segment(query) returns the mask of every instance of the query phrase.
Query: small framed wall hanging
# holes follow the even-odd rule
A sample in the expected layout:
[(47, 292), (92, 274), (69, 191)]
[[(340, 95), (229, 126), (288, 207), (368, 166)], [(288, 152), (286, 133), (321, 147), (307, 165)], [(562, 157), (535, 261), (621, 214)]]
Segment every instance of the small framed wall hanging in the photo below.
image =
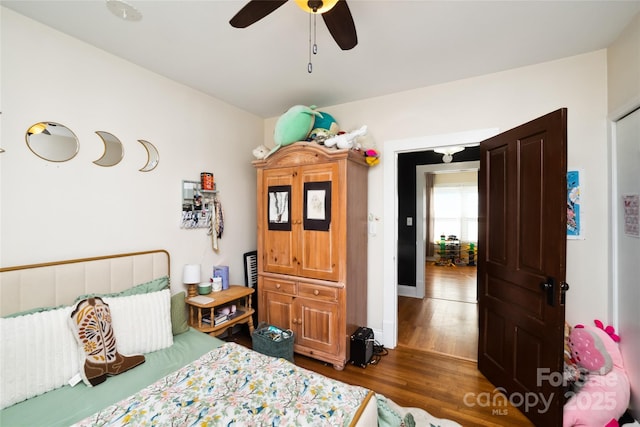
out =
[(308, 182), (304, 183), (304, 203), (303, 224), (305, 230), (329, 231), (331, 220), (331, 181), (324, 181), (322, 182)]
[(584, 239), (583, 220), (582, 222), (583, 214), (581, 207), (582, 203), (581, 202), (583, 187), (581, 180), (583, 177), (583, 173), (579, 170), (567, 171), (567, 239)]
[(272, 230), (291, 231), (291, 208), (290, 204), (291, 196), (291, 186), (286, 185), (284, 186), (272, 186), (268, 187), (268, 229)]

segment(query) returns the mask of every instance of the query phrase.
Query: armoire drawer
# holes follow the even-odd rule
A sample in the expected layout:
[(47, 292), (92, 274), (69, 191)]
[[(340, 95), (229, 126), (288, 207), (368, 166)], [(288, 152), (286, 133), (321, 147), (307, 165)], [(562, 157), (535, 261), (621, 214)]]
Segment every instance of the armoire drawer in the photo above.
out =
[(313, 284), (298, 282), (298, 296), (307, 297), (329, 301), (337, 301), (338, 297), (338, 289), (336, 288), (325, 286)]
[(269, 278), (264, 278), (262, 284), (262, 289), (265, 291), (273, 291), (285, 294), (296, 295), (296, 282)]

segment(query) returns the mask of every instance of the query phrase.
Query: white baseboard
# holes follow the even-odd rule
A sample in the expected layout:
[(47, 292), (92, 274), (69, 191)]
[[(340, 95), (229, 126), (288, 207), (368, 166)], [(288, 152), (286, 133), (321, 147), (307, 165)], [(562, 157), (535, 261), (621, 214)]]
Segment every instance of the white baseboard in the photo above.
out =
[(402, 285), (398, 285), (398, 296), (412, 297), (415, 298), (421, 298), (417, 293), (417, 287), (413, 286)]

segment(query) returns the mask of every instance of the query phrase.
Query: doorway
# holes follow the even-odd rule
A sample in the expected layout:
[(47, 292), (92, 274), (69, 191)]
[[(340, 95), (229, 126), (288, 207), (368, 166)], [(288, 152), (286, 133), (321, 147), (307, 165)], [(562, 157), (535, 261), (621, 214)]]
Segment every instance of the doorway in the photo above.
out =
[[(397, 158), (399, 153), (422, 151), (439, 147), (458, 145), (471, 145), (497, 134), (499, 130), (495, 128), (477, 130), (386, 142), (383, 149), (383, 157), (390, 160), (383, 163), (384, 186), (383, 191), (385, 200), (395, 200), (397, 187)], [(384, 255), (383, 272), (384, 283), (383, 290), (383, 328), (382, 333), (384, 346), (392, 349), (398, 345), (398, 292), (397, 279), (398, 269), (396, 260), (398, 247), (396, 236), (397, 231), (390, 225), (399, 223), (397, 207), (395, 203), (387, 203), (384, 207), (384, 221), (391, 226), (384, 227)], [(417, 280), (424, 280), (424, 265), (419, 266), (421, 273), (416, 275)], [(424, 251), (422, 250), (422, 259), (424, 259)]]
[[(416, 286), (398, 285), (398, 346), (432, 352), (472, 361), (477, 361), (478, 322), (477, 299), (477, 271), (475, 260), (477, 244), (477, 175), (479, 168), (479, 161), (460, 162), (416, 165), (416, 235), (417, 239), (415, 264), (416, 268)], [(445, 234), (445, 240), (440, 242), (441, 234)]]
[[(562, 372), (562, 340), (565, 296), (568, 286), (565, 281), (566, 249), (566, 201), (567, 108), (562, 108), (492, 137), (480, 138), (481, 173), (479, 177), (478, 278), (479, 341), (478, 350), (478, 369), (495, 385), (503, 389), (505, 394), (547, 396), (551, 403), (546, 409), (540, 404), (524, 408), (524, 414), (536, 424), (562, 424), (562, 400), (551, 382), (542, 382), (532, 373), (544, 367), (549, 372)], [(398, 252), (393, 240), (397, 232), (393, 227), (385, 227), (384, 300), (383, 324), (385, 340), (389, 339), (394, 346), (397, 342), (397, 285), (393, 280), (398, 269), (395, 256)], [(388, 160), (384, 169), (384, 177), (390, 181), (391, 187), (385, 186), (385, 195), (396, 202), (385, 204), (384, 219), (399, 224), (395, 211), (398, 199), (393, 197), (399, 152), (411, 150), (420, 141), (414, 140), (385, 145)], [(433, 138), (429, 147), (443, 146), (442, 142)], [(463, 141), (453, 145), (468, 145), (472, 141)]]

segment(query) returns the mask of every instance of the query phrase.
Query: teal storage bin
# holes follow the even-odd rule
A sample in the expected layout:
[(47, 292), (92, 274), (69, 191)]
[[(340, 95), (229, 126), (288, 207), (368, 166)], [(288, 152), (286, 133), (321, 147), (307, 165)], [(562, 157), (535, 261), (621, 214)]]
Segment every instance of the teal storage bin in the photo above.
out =
[(285, 359), (293, 363), (294, 362), (293, 353), (294, 335), (292, 330), (282, 330), (275, 326), (262, 323), (254, 330), (252, 337), (252, 346), (253, 350), (266, 355)]

